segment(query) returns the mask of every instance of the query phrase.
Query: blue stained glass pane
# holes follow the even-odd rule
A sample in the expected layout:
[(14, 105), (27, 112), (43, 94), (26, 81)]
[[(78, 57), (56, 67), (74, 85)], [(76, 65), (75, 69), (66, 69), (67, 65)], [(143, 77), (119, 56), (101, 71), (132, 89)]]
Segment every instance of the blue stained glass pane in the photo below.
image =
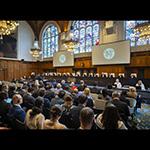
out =
[(58, 32), (57, 27), (53, 26), (55, 25), (52, 25), (48, 26), (48, 27), (43, 34), (43, 40), (42, 38), (43, 42), (42, 40), (43, 47), (42, 45), (44, 51), (43, 54), (43, 56), (44, 58), (53, 56), (53, 54), (56, 50), (57, 49), (58, 51)]
[(78, 21), (74, 21), (76, 22), (72, 22), (74, 23), (72, 24), (74, 29), (78, 29), (79, 27), (79, 23), (81, 22)]
[(75, 30), (74, 33), (73, 39), (79, 39), (79, 30)]
[(87, 41), (86, 39), (86, 52), (87, 52), (91, 51), (92, 41), (92, 39), (88, 39)]
[(99, 38), (100, 37), (96, 36), (94, 37), (93, 38), (93, 45), (96, 45), (97, 41)]
[(86, 26), (91, 26), (92, 25), (92, 21), (86, 21)]
[(99, 31), (99, 25), (97, 24), (96, 23), (93, 27), (93, 33), (98, 33)]
[(81, 27), (85, 28), (86, 24), (86, 21), (80, 21), (80, 28), (83, 28)]
[(74, 53), (80, 53), (87, 52), (91, 51), (93, 43), (96, 43), (96, 40), (99, 39), (99, 25), (98, 21), (87, 21), (84, 20), (80, 21), (74, 21), (72, 24), (74, 28), (74, 35), (73, 39), (79, 39), (79, 43), (78, 48), (76, 48), (74, 49)]
[(83, 27), (80, 31), (80, 38), (86, 37), (85, 36), (85, 29)]
[(97, 21), (93, 21), (93, 24), (97, 24), (99, 22)]

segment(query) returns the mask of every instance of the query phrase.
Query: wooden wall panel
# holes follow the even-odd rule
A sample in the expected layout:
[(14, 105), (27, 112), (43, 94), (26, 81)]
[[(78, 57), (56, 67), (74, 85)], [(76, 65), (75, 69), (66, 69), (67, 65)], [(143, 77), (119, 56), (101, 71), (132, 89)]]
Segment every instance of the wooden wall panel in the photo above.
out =
[(111, 66), (99, 66), (97, 67), (97, 71), (100, 75), (102, 72), (112, 73), (116, 73), (114, 74), (117, 75), (120, 73), (124, 73), (125, 71), (125, 67), (122, 65), (113, 65)]
[(130, 66), (138, 66), (136, 67), (145, 66), (150, 66), (150, 56), (133, 56), (135, 57), (131, 57), (131, 61)]
[(34, 72), (38, 73), (37, 66), (37, 64), (35, 63), (29, 62), (25, 62), (13, 60), (0, 60), (0, 70), (3, 70), (1, 71), (0, 72), (0, 80), (6, 80), (11, 81), (11, 80), (16, 78), (17, 79), (23, 76), (28, 76), (32, 73), (30, 72)]
[(60, 73), (72, 73), (72, 68), (57, 68), (56, 71)]
[(62, 73), (65, 72), (73, 73), (73, 69), (90, 69), (94, 68), (98, 70), (96, 71), (101, 74), (103, 72), (114, 73), (116, 74), (125, 72), (126, 73), (131, 71), (129, 70), (135, 71), (132, 69), (134, 69), (138, 72), (143, 69), (144, 74), (144, 78), (150, 78), (150, 57), (149, 53), (147, 54), (144, 53), (142, 57), (142, 54), (138, 55), (134, 54), (135, 55), (131, 55), (131, 63), (128, 65), (110, 65), (96, 66), (92, 66), (92, 62), (91, 57), (79, 58), (75, 58), (75, 65), (76, 66), (72, 67), (54, 68), (53, 66), (52, 59), (51, 61), (39, 62), (29, 62), (13, 60), (0, 60), (0, 80), (9, 80), (9, 81), (15, 78), (19, 78), (25, 75), (26, 76), (28, 76), (32, 73), (30, 72), (42, 73), (46, 70), (52, 69)]
[(75, 59), (75, 68), (89, 68), (93, 67), (92, 64), (92, 62), (91, 57), (87, 57), (89, 58), (81, 58)]
[(150, 78), (150, 67), (146, 68), (144, 70), (144, 78)]

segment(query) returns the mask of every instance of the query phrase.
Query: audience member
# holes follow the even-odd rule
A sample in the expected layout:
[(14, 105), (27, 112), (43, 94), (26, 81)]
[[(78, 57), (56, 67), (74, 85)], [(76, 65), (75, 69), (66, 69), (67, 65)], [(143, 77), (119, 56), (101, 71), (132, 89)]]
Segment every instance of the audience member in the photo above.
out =
[(109, 102), (106, 106), (106, 107), (103, 113), (99, 115), (96, 119), (96, 125), (101, 129), (123, 129), (127, 130), (127, 128), (121, 119), (118, 111), (116, 106), (110, 103)]
[(29, 109), (26, 114), (25, 123), (28, 129), (43, 129), (43, 126), (45, 118), (43, 114), (42, 115), (42, 110), (44, 103), (43, 98), (39, 97), (37, 98), (36, 99), (34, 107), (31, 108), (33, 109)]
[(26, 121), (25, 120), (25, 117), (26, 113), (25, 112), (21, 106), (21, 105), (23, 101), (23, 99), (21, 95), (19, 94), (15, 94), (14, 96), (13, 94), (12, 100), (13, 104), (8, 113), (8, 116), (10, 120), (15, 120), (16, 119), (22, 122)]
[(67, 128), (72, 128), (72, 118), (71, 113), (70, 113), (72, 109), (76, 107), (77, 106), (73, 105), (73, 100), (71, 96), (70, 95), (66, 95), (64, 99), (64, 104), (62, 104), (62, 115), (60, 119), (60, 123), (61, 123), (67, 126)]
[(52, 105), (50, 112), (50, 117), (51, 115), (50, 119), (46, 119), (44, 123), (44, 129), (67, 129), (67, 127), (59, 122), (60, 117), (61, 119), (62, 111), (62, 107), (58, 104), (53, 106)]
[(141, 90), (145, 90), (145, 86), (142, 81), (143, 80), (138, 80), (138, 82), (136, 84), (136, 88)]
[(87, 102), (86, 106), (92, 108), (93, 108), (94, 104), (93, 103), (93, 99), (91, 95), (90, 90), (89, 88), (85, 88), (83, 93), (83, 95), (84, 93), (87, 98)]
[(120, 93), (118, 91), (114, 91), (112, 94), (112, 102), (117, 108), (121, 118), (123, 119), (125, 124), (127, 125), (128, 121), (128, 116), (129, 118), (130, 114), (128, 106), (125, 102), (120, 101)]
[(122, 88), (122, 85), (120, 81), (118, 80), (120, 79), (116, 79), (115, 83), (113, 84), (117, 87), (115, 88)]
[(84, 107), (80, 112), (80, 117), (79, 115), (80, 121), (80, 125), (79, 129), (84, 129), (82, 130), (87, 129), (88, 130), (92, 128), (94, 119), (94, 113), (92, 109), (88, 107)]
[(78, 106), (73, 108), (70, 112), (72, 117), (72, 127), (76, 129), (78, 129), (80, 125), (80, 122), (79, 117), (81, 109), (85, 107), (87, 103), (87, 97), (83, 94), (79, 96), (78, 99)]

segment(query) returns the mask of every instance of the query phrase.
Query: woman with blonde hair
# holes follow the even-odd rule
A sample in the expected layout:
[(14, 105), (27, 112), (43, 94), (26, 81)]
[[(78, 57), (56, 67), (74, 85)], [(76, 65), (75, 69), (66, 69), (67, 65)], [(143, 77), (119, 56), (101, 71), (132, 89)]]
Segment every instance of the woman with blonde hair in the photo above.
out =
[(128, 94), (127, 92), (128, 97), (135, 98), (136, 100), (137, 95), (136, 88), (132, 86), (130, 87), (129, 88)]
[(129, 86), (129, 92), (128, 90), (127, 96), (130, 98), (132, 98), (136, 100), (136, 102), (135, 111), (137, 108), (141, 108), (141, 104), (142, 102), (140, 96), (139, 94), (138, 96), (138, 94), (135, 87), (131, 86), (130, 88)]
[(86, 87), (83, 92), (83, 93), (87, 98), (87, 103), (86, 107), (94, 108), (93, 107), (94, 105), (92, 96), (91, 95), (90, 89)]

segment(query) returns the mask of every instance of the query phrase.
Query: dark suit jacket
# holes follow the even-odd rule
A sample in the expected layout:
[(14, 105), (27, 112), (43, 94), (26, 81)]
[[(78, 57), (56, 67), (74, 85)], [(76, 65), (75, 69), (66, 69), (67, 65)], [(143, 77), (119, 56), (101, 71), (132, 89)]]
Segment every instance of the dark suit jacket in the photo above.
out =
[(126, 123), (128, 119), (128, 116), (130, 116), (130, 114), (128, 106), (126, 103), (119, 100), (114, 100), (116, 99), (112, 100), (112, 102), (117, 108), (122, 119), (123, 119)]
[(6, 123), (7, 119), (7, 112), (8, 114), (10, 107), (11, 109), (11, 104), (6, 103), (8, 102), (2, 101), (0, 103), (0, 111), (1, 121), (5, 123)]
[(79, 104), (78, 106), (73, 108), (70, 112), (70, 113), (72, 117), (72, 128), (78, 129), (80, 126), (80, 122), (79, 118), (81, 109), (84, 107), (83, 105)]
[(24, 122), (26, 113), (25, 112), (21, 107), (14, 105), (13, 106), (9, 111), (8, 116), (10, 119), (16, 119), (22, 122)]

